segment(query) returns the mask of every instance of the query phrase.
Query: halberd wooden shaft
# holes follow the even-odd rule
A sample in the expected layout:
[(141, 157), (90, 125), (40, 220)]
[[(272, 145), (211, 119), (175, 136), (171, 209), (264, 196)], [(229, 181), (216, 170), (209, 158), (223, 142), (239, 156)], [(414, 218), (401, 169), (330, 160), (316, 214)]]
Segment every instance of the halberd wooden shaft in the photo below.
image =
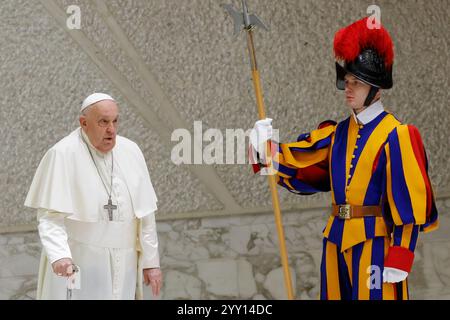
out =
[[(290, 300), (294, 299), (294, 295), (291, 278), (283, 226), (278, 194), (277, 185), (273, 171), (272, 162), (270, 158), (271, 156), (271, 144), (268, 140), (267, 147), (266, 157), (269, 168), (268, 180), (271, 193), (274, 213), (279, 243), (281, 259), (283, 269), (285, 286), (288, 298)], [(259, 72), (257, 65), (256, 56), (253, 39), (253, 33), (252, 28), (247, 28), (247, 36), (248, 50), (251, 64), (252, 76), (256, 98), (258, 114), (260, 120), (266, 118), (265, 108), (263, 98)]]

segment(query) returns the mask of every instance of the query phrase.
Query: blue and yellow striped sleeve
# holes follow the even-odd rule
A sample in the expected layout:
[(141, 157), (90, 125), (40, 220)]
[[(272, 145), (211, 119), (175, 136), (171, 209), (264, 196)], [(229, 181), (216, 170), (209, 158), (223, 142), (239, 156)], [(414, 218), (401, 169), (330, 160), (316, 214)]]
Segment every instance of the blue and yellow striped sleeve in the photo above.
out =
[(387, 142), (384, 148), (386, 155), (386, 191), (390, 211), (394, 224), (398, 226), (408, 224), (420, 225), (420, 231), (431, 231), (438, 227), (438, 216), (435, 204), (433, 192), (430, 180), (428, 174), (428, 165), (425, 150), (419, 133), (416, 127), (409, 125), (400, 125), (389, 134)]
[[(333, 121), (325, 121), (320, 124), (318, 128), (309, 133), (303, 134), (299, 136), (296, 142), (278, 144), (272, 141), (272, 158), (273, 168), (276, 174), (278, 184), (290, 191), (299, 194), (312, 194), (318, 192), (325, 192), (331, 189), (330, 185), (328, 155), (332, 137), (334, 133), (336, 123)], [(260, 169), (261, 165), (259, 164), (255, 171), (256, 172)]]
[(384, 266), (400, 269), (409, 272), (412, 266), (419, 231), (432, 231), (438, 227), (438, 214), (436, 209), (432, 187), (428, 174), (428, 166), (426, 154), (421, 137), (417, 128), (411, 125), (400, 125), (390, 133), (384, 149), (386, 156), (386, 192), (389, 211), (394, 224), (390, 248)]

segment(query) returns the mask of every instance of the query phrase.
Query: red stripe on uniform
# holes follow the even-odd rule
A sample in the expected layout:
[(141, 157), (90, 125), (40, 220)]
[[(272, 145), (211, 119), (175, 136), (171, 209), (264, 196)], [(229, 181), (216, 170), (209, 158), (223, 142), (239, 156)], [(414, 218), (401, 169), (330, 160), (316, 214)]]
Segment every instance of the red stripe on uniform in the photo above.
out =
[(330, 185), (330, 180), (328, 168), (328, 158), (314, 165), (305, 168), (301, 168), (297, 169), (297, 172), (295, 178), (312, 186), (317, 189), (321, 189)]
[(372, 170), (372, 174), (374, 173), (378, 165), (379, 159), (382, 151), (384, 150), (385, 144), (383, 144), (378, 151), (376, 155), (375, 159), (373, 163)]
[(432, 192), (431, 186), (428, 175), (426, 171), (426, 158), (423, 143), (419, 132), (416, 127), (412, 126), (408, 126), (411, 144), (417, 161), (422, 174), (423, 179), (426, 186), (426, 216), (429, 217), (431, 213), (432, 201)]

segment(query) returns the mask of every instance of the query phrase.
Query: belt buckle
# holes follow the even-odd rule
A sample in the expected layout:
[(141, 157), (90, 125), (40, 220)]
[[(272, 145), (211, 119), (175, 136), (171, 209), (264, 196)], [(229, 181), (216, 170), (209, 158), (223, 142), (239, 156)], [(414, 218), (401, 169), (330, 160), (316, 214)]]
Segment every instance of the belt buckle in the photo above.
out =
[(350, 219), (351, 217), (351, 206), (348, 204), (344, 205), (339, 205), (339, 208), (338, 215), (340, 219)]

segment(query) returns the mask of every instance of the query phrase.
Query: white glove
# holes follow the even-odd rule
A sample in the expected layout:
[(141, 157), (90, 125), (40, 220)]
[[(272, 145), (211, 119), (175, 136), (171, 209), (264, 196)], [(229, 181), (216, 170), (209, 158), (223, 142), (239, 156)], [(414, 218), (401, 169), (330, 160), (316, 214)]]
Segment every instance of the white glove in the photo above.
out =
[(272, 119), (268, 118), (264, 118), (266, 119), (256, 121), (255, 125), (250, 134), (250, 142), (254, 149), (261, 155), (265, 155), (266, 151), (267, 141), (271, 139), (273, 134), (272, 124)]
[(406, 279), (408, 275), (408, 272), (398, 269), (389, 267), (385, 267), (383, 273), (383, 282), (394, 283), (400, 282)]

